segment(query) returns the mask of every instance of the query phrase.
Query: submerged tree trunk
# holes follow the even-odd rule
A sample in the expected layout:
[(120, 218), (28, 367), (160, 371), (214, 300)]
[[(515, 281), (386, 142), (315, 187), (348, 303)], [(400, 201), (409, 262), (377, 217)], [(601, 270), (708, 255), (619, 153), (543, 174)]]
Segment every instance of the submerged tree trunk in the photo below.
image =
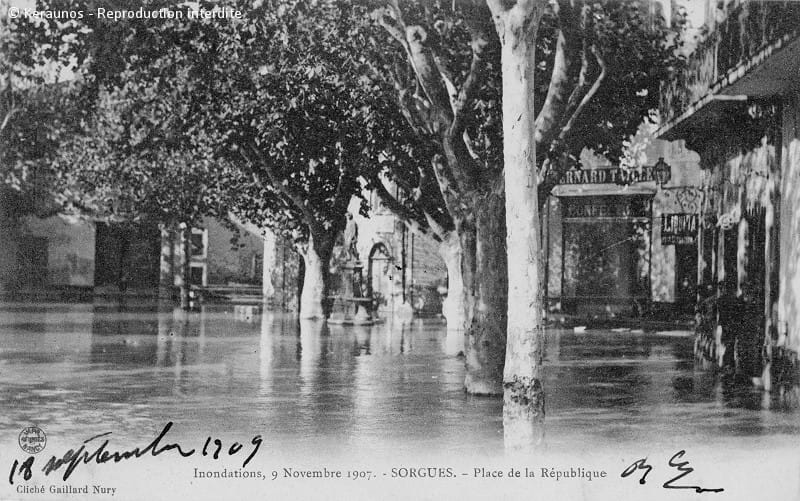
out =
[(472, 314), (470, 324), (466, 334), (466, 371), (465, 388), (468, 393), (479, 395), (499, 395), (503, 393), (503, 372), (506, 348), (507, 298), (507, 263), (505, 243), (506, 229), (502, 181), (497, 188), (488, 193), (475, 197), (475, 243), (474, 274), (472, 274)]
[(191, 250), (191, 228), (188, 224), (184, 226), (181, 231), (182, 254), (181, 258), (180, 277), (180, 306), (182, 310), (190, 310), (190, 282), (191, 260), (192, 251)]
[(272, 282), (272, 274), (276, 261), (276, 248), (277, 240), (274, 233), (270, 229), (265, 229), (262, 236), (263, 244), (262, 271), (262, 299), (264, 303), (268, 303), (272, 301), (276, 293), (275, 286)]
[(161, 247), (160, 248), (160, 265), (159, 288), (158, 296), (160, 300), (170, 300), (172, 297), (172, 288), (175, 282), (175, 232), (174, 227), (169, 227), (162, 224), (160, 228)]
[(490, 6), (501, 41), (501, 62), (503, 89), (503, 113), (504, 159), (508, 264), (508, 313), (507, 346), (503, 381), (504, 391), (504, 430), (506, 447), (528, 447), (543, 441), (544, 428), (545, 396), (542, 378), (542, 365), (544, 346), (544, 335), (539, 267), (539, 228), (536, 162), (534, 131), (535, 127), (534, 98), (535, 39), (538, 25), (547, 2), (530, 0), (509, 3), (490, 0)]
[(446, 266), (448, 275), (448, 289), (447, 296), (442, 306), (442, 311), (447, 323), (447, 336), (446, 343), (447, 353), (453, 355), (465, 351), (464, 334), (466, 330), (467, 308), (462, 268), (463, 254), (460, 242), (457, 233), (453, 231), (448, 233), (439, 244), (439, 254), (442, 258)]
[[(498, 195), (490, 185), (498, 182), (500, 169), (487, 167), (486, 159), (476, 154), (467, 130), (477, 117), (475, 104), (493, 66), (495, 39), (486, 6), (479, 2), (461, 2), (458, 10), (469, 33), (472, 58), (466, 77), (456, 87), (449, 73), (444, 70), (448, 56), (446, 51), (439, 53), (435, 37), (427, 34), (434, 26), (407, 24), (399, 2), (388, 2), (386, 8), (376, 11), (379, 23), (404, 49), (413, 72), (413, 79), (398, 75), (393, 80), (399, 92), (401, 111), (413, 129), (426, 136), (433, 131), (441, 141), (442, 151), (431, 157), (432, 172), (421, 172), (419, 194), (426, 186), (424, 179), (435, 179), (439, 190), (431, 206), (435, 208), (440, 194), (447, 213), (447, 228), (454, 227), (460, 249), (460, 256), (455, 251), (455, 241), (442, 250), (451, 278), (450, 294), (445, 309), (449, 331), (455, 326), (466, 328), (467, 340), (464, 344), (467, 374), (465, 382), (466, 392), (478, 394), (500, 394), (502, 387), (503, 346), (506, 311), (506, 275), (504, 249), (504, 233), (502, 203), (495, 207)], [(464, 288), (463, 305), (455, 304), (457, 283), (453, 279), (460, 259), (460, 279)], [(484, 207), (491, 208), (490, 213), (479, 213)], [(444, 221), (435, 221), (437, 227)]]
[(304, 263), (304, 271), (299, 314), (301, 319), (326, 319), (325, 305), (328, 293), (328, 282), (329, 268), (332, 246), (325, 239), (311, 235), (307, 245), (301, 252)]

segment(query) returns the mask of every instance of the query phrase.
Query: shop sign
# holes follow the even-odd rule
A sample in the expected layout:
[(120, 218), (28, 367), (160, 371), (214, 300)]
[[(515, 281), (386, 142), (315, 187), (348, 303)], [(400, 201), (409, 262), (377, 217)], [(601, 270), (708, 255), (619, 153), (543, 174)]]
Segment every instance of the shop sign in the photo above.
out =
[(572, 169), (565, 171), (559, 184), (565, 185), (586, 184), (616, 184), (625, 185), (634, 183), (654, 181), (661, 185), (665, 184), (671, 177), (671, 173), (670, 166), (660, 158), (658, 163), (652, 166), (643, 166), (637, 169), (608, 168), (592, 169)]
[(639, 197), (609, 196), (602, 196), (598, 197), (568, 197), (564, 199), (564, 220), (622, 219), (626, 220), (635, 219), (650, 219), (650, 197), (644, 196)]
[(692, 244), (696, 244), (696, 240), (698, 224), (698, 214), (677, 213), (673, 214), (663, 214), (661, 217), (661, 245)]

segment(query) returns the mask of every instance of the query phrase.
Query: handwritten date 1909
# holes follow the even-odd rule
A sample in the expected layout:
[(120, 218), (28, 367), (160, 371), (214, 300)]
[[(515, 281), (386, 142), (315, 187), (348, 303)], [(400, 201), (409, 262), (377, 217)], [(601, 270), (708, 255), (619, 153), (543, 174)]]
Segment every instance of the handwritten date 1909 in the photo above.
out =
[[(695, 469), (689, 466), (689, 461), (678, 462), (686, 454), (685, 450), (681, 450), (672, 456), (668, 462), (669, 466), (676, 469), (680, 473), (664, 483), (662, 487), (666, 489), (694, 489), (696, 493), (712, 492), (715, 493), (723, 492), (724, 488), (705, 488), (694, 485), (676, 485), (673, 483), (692, 473)], [(646, 479), (648, 475), (654, 468), (647, 463), (647, 458), (636, 460), (621, 473), (622, 478), (628, 477), (638, 470), (645, 470), (638, 482), (643, 485), (646, 483)]]
[[(111, 432), (102, 433), (85, 440), (78, 449), (70, 449), (60, 458), (53, 456), (48, 460), (42, 470), (46, 476), (66, 465), (63, 476), (65, 482), (80, 464), (88, 464), (93, 462), (100, 464), (112, 462), (117, 464), (121, 461), (140, 458), (148, 454), (154, 457), (171, 450), (175, 450), (181, 458), (187, 458), (196, 454), (196, 448), (186, 450), (179, 443), (166, 443), (162, 445), (165, 436), (173, 426), (173, 422), (168, 422), (158, 436), (144, 448), (136, 447), (132, 449), (123, 451), (110, 451), (106, 450), (110, 440), (106, 439), (92, 452), (87, 451), (87, 444), (101, 438), (109, 436)], [(222, 441), (218, 438), (207, 437), (200, 452), (202, 456), (210, 456), (216, 460), (225, 452), (229, 456), (233, 456), (239, 453), (245, 446), (235, 441), (229, 447), (225, 448)], [(14, 484), (14, 478), (22, 475), (23, 479), (27, 481), (31, 479), (34, 462), (34, 456), (30, 456), (20, 464), (18, 460), (14, 460), (8, 479), (10, 484)], [(255, 435), (250, 442), (250, 452), (242, 464), (243, 469), (257, 453), (262, 442), (261, 435)]]

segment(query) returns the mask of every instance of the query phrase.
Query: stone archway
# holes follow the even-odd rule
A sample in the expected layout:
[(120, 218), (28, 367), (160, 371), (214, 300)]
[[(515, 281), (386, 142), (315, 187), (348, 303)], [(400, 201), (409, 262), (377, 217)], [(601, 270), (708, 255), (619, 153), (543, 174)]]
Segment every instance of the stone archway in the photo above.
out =
[(394, 263), (395, 259), (389, 246), (381, 241), (372, 246), (369, 253), (367, 270), (368, 278), (367, 282), (369, 295), (375, 300), (376, 307), (376, 311), (393, 311), (394, 307), (394, 297), (397, 286), (395, 282), (397, 280)]

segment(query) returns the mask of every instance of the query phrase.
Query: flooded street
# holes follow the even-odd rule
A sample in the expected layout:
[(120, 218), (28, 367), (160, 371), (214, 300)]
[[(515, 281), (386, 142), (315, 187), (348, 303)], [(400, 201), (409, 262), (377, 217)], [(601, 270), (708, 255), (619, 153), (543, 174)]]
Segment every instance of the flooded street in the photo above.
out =
[[(363, 454), (378, 457), (421, 450), (447, 451), (451, 454), (495, 454), (502, 450), (502, 401), (498, 398), (476, 398), (463, 394), (464, 360), (446, 354), (444, 323), (438, 319), (362, 327), (324, 326), (318, 323), (299, 324), (292, 316), (280, 314), (259, 315), (233, 306), (207, 307), (197, 314), (143, 307), (120, 310), (116, 305), (58, 304), (4, 304), (0, 310), (0, 398), (1, 402), (0, 427), (5, 435), (15, 435), (23, 425), (37, 424), (51, 436), (84, 437), (91, 430), (133, 439), (148, 438), (167, 421), (175, 421), (174, 436), (259, 432), (277, 453)], [(553, 330), (548, 333), (546, 364), (547, 414), (547, 443), (549, 450), (586, 451), (644, 443), (668, 446), (675, 444), (703, 444), (713, 440), (792, 441), (800, 434), (800, 416), (794, 392), (783, 396), (723, 384), (711, 373), (694, 369), (691, 336), (684, 332), (588, 331), (581, 333)]]

